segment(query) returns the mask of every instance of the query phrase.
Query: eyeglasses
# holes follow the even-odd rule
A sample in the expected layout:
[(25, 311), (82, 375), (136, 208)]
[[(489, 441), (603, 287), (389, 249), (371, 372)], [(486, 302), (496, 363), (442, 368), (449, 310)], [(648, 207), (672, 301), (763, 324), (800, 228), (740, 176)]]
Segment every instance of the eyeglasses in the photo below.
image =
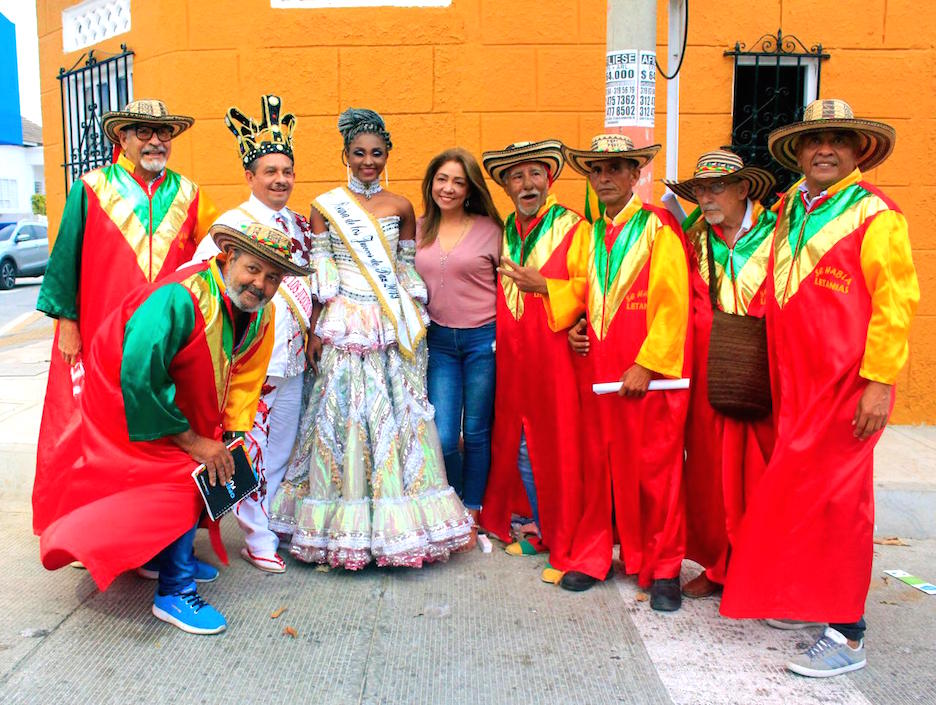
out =
[(160, 141), (167, 142), (171, 140), (173, 136), (173, 127), (165, 125), (154, 127), (151, 125), (139, 124), (137, 125), (128, 127), (129, 130), (133, 130), (137, 138), (145, 142), (150, 140), (155, 132)]
[(710, 184), (694, 184), (691, 189), (691, 193), (698, 199), (699, 198), (707, 193), (711, 193), (713, 195), (719, 195), (723, 193), (731, 183), (736, 183), (721, 180), (717, 180)]

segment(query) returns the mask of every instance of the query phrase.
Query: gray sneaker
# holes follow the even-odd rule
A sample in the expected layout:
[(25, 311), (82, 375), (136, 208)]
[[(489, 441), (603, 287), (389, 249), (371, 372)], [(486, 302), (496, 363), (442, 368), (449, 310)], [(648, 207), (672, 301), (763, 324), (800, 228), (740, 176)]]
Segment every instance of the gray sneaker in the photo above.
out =
[(772, 628), (784, 630), (796, 630), (814, 627), (825, 627), (826, 623), (813, 622), (785, 619), (776, 619), (766, 618), (765, 623)]
[(807, 651), (792, 658), (787, 664), (788, 670), (801, 675), (811, 677), (829, 677), (838, 675), (864, 668), (866, 663), (863, 639), (856, 650), (848, 646), (846, 638), (836, 630), (827, 627), (822, 637), (811, 647)]

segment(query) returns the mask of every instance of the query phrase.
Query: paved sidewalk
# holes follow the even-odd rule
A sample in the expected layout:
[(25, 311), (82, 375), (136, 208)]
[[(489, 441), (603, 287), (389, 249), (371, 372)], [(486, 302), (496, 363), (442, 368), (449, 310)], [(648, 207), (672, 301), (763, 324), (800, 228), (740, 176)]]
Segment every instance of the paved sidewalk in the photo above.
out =
[[(908, 546), (876, 546), (874, 575), (867, 606), (869, 667), (854, 674), (818, 682), (784, 672), (784, 658), (811, 643), (817, 632), (786, 632), (718, 617), (716, 599), (689, 601), (675, 614), (654, 613), (640, 598), (634, 579), (619, 575), (584, 594), (569, 593), (538, 581), (544, 558), (511, 558), (496, 548), (489, 556), (476, 551), (419, 571), (370, 568), (358, 574), (320, 570), (289, 560), (286, 575), (263, 575), (238, 558), (240, 531), (229, 517), (221, 525), (232, 563), (202, 593), (229, 618), (230, 630), (216, 637), (192, 637), (159, 622), (149, 613), (153, 583), (126, 574), (106, 592), (99, 594), (86, 572), (68, 568), (50, 574), (38, 563), (38, 540), (31, 534), (28, 498), (50, 346), (48, 324), (40, 320), (11, 336), (0, 338), (0, 453), (5, 470), (0, 475), (0, 645), (0, 703), (126, 704), (379, 703), (395, 704), (608, 703), (703, 705), (776, 703), (782, 705), (936, 703), (935, 599), (881, 574), (896, 567), (936, 582), (936, 539), (904, 539)], [(915, 497), (932, 491), (936, 437), (929, 428), (889, 429), (880, 446), (877, 486)], [(200, 557), (213, 559), (205, 535), (196, 544)], [(686, 562), (682, 579), (692, 578), (699, 568)], [(281, 606), (287, 609), (275, 620), (270, 615)], [(919, 531), (925, 530), (925, 501)]]

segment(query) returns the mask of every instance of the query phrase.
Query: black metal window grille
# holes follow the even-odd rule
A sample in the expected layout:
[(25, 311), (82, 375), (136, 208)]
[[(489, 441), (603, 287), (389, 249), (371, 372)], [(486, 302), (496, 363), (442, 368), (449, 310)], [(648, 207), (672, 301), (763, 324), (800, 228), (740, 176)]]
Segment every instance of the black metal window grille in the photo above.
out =
[(121, 44), (121, 53), (100, 60), (93, 50), (82, 56), (70, 70), (60, 68), (59, 74), (63, 127), (64, 166), (66, 189), (86, 172), (112, 162), (113, 147), (102, 131), (101, 116), (108, 111), (121, 109), (133, 98), (132, 67), (133, 52)]
[[(784, 191), (800, 176), (774, 162), (768, 151), (767, 141), (769, 133), (776, 128), (802, 119), (805, 106), (819, 95), (822, 61), (829, 58), (819, 43), (808, 48), (794, 35), (783, 35), (779, 28), (777, 34), (766, 34), (759, 38), (749, 51), (744, 43), (737, 42), (733, 49), (724, 53), (734, 58), (734, 75), (731, 149), (741, 156), (745, 163), (762, 167), (774, 174), (778, 181), (777, 191)], [(772, 193), (766, 201), (769, 205), (776, 199)]]

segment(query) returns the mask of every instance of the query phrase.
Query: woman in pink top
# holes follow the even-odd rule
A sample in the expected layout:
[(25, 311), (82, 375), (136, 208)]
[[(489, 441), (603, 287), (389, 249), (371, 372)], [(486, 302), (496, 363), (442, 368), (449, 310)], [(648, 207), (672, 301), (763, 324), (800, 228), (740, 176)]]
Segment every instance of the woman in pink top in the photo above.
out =
[[(459, 147), (442, 152), (429, 163), (422, 187), (425, 214), (417, 221), (415, 266), (428, 289), (428, 311), (432, 322), (428, 332), (428, 397), (434, 408), (448, 479), (477, 523), (490, 465), (495, 374), (494, 351), (496, 296), (496, 269), (499, 261), (503, 224), (485, 183), (481, 169), (472, 155)], [(464, 435), (463, 456), (459, 448), (459, 436)]]

